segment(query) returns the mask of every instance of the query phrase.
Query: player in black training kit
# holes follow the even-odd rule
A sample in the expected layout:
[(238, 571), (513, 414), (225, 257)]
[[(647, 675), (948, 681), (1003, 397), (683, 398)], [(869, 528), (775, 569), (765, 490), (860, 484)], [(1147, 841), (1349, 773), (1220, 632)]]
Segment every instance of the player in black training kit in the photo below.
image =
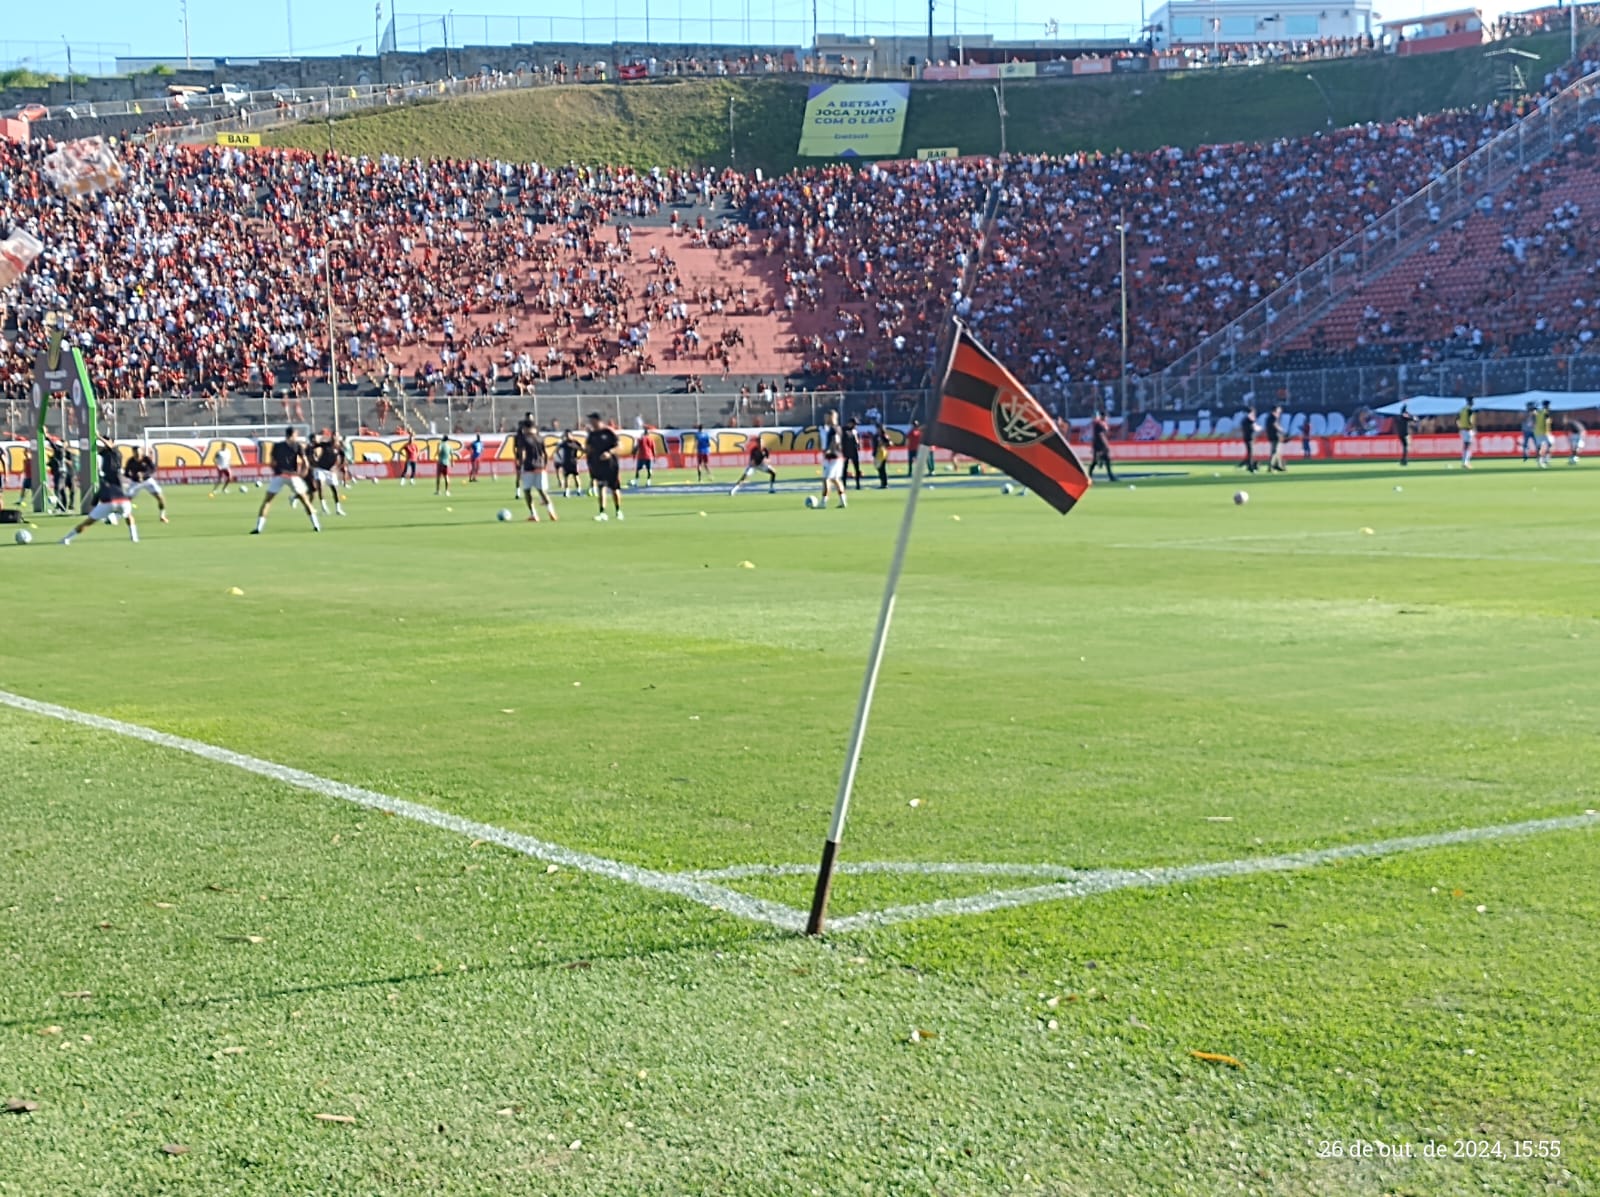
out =
[(124, 467), (124, 477), (130, 485), (126, 487), (129, 499), (136, 499), (142, 494), (149, 493), (155, 498), (158, 508), (160, 522), (164, 524), (169, 522), (163, 489), (155, 479), (156, 463), (148, 449), (142, 449), (136, 445)]
[(1255, 438), (1257, 430), (1256, 412), (1254, 406), (1249, 406), (1241, 420), (1240, 434), (1244, 447), (1245, 455), (1238, 468), (1243, 468), (1252, 473), (1257, 472), (1258, 467), (1255, 458)]
[(548, 493), (548, 472), (549, 454), (543, 436), (531, 415), (524, 418), (514, 435), (513, 444), (518, 472), (519, 494), (526, 502), (529, 522), (539, 522), (539, 517), (535, 510), (535, 496), (543, 503), (551, 521), (559, 520)]
[(619, 441), (615, 431), (604, 425), (597, 411), (588, 415), (589, 427), (586, 443), (586, 454), (590, 477), (598, 498), (599, 510), (595, 520), (602, 523), (608, 519), (605, 506), (607, 490), (611, 494), (616, 517), (620, 522), (624, 517), (621, 509), (619, 467), (615, 454)]
[(304, 444), (299, 440), (297, 431), (292, 426), (286, 429), (285, 439), (273, 445), (269, 455), (274, 476), (268, 482), (265, 499), (259, 509), (257, 523), (251, 534), (261, 534), (264, 530), (269, 510), (278, 493), (286, 488), (303, 503), (314, 531), (320, 532), (321, 528), (304, 477), (307, 464)]
[(1393, 419), (1394, 432), (1399, 441), (1401, 452), (1399, 465), (1407, 468), (1409, 461), (1410, 441), (1415, 421), (1410, 413), (1406, 404), (1402, 404), (1399, 412)]
[(578, 469), (581, 447), (573, 432), (568, 431), (557, 444), (555, 454), (558, 478), (564, 497), (576, 497), (582, 494), (582, 486)]
[(739, 481), (735, 483), (730, 491), (730, 495), (736, 495), (741, 486), (759, 472), (766, 472), (769, 482), (769, 493), (774, 493), (777, 477), (775, 471), (769, 463), (770, 453), (761, 440), (760, 435), (756, 434), (751, 441), (747, 467)]
[(845, 421), (841, 438), (841, 447), (845, 463), (844, 480), (848, 482), (853, 471), (855, 487), (859, 492), (862, 488), (862, 474), (860, 456), (861, 447), (857, 423), (853, 417)]
[(311, 476), (310, 488), (317, 494), (323, 514), (328, 512), (327, 502), (323, 494), (324, 487), (333, 494), (336, 514), (343, 517), (346, 513), (342, 504), (342, 496), (339, 489), (339, 468), (342, 451), (336, 440), (330, 435), (324, 435), (313, 440), (308, 447), (308, 454)]
[(99, 522), (108, 522), (118, 515), (126, 520), (130, 540), (137, 544), (139, 539), (131, 501), (124, 487), (121, 454), (110, 437), (102, 437), (99, 449), (100, 465), (100, 480), (93, 507), (85, 518), (62, 539), (61, 545), (70, 545), (77, 536)]

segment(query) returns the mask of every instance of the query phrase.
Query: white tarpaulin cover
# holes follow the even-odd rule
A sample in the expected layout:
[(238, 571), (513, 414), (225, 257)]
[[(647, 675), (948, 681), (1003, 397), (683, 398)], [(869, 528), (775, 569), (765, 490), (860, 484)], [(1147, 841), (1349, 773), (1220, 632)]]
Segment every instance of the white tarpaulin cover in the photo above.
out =
[[(1574, 412), (1600, 409), (1600, 392), (1570, 392), (1529, 391), (1516, 394), (1473, 397), (1476, 410), (1487, 412), (1522, 412), (1530, 405), (1541, 406), (1547, 399), (1553, 412)], [(1414, 417), (1426, 417), (1456, 415), (1464, 404), (1465, 397), (1422, 395), (1373, 409), (1379, 415), (1396, 415), (1404, 405)]]

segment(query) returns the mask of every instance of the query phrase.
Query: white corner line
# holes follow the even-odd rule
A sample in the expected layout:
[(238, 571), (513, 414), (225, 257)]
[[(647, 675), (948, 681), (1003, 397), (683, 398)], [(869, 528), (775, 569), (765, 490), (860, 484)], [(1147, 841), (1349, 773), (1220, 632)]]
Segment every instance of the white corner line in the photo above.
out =
[(830, 930), (837, 933), (909, 921), (976, 914), (1046, 902), (1080, 898), (1127, 889), (1157, 887), (1190, 882), (1305, 869), (1349, 859), (1382, 857), (1419, 850), (1600, 826), (1600, 814), (1586, 813), (1507, 824), (1463, 829), (1276, 855), (1191, 865), (1132, 870), (1104, 870), (1053, 884), (927, 902), (846, 916), (832, 921)]
[(451, 814), (441, 810), (319, 776), (304, 771), (151, 728), (40, 701), (0, 690), (0, 704), (23, 712), (110, 733), (248, 772), (318, 795), (393, 814), (429, 826), (493, 844), (547, 862), (682, 899), (749, 920), (792, 932), (804, 929), (805, 913), (786, 905), (752, 897), (689, 875), (665, 873), (589, 854)]

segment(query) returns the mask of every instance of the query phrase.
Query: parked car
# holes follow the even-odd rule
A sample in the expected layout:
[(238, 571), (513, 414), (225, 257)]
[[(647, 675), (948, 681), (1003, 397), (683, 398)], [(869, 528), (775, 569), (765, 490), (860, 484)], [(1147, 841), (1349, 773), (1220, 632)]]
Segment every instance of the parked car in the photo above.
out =
[(44, 105), (36, 104), (28, 104), (20, 107), (12, 114), (15, 118), (28, 121), (40, 121), (49, 119), (49, 110)]
[(208, 87), (208, 93), (214, 96), (219, 96), (226, 105), (242, 105), (248, 103), (250, 99), (250, 91), (236, 84), (228, 83), (223, 83)]

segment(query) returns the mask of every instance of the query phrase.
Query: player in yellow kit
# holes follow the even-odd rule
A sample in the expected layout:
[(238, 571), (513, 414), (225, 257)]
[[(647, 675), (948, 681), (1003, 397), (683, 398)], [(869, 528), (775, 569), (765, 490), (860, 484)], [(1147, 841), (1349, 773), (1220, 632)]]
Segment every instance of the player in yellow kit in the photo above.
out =
[(1549, 467), (1553, 447), (1552, 428), (1552, 414), (1550, 408), (1550, 402), (1547, 398), (1534, 413), (1534, 433), (1539, 468), (1544, 469)]

